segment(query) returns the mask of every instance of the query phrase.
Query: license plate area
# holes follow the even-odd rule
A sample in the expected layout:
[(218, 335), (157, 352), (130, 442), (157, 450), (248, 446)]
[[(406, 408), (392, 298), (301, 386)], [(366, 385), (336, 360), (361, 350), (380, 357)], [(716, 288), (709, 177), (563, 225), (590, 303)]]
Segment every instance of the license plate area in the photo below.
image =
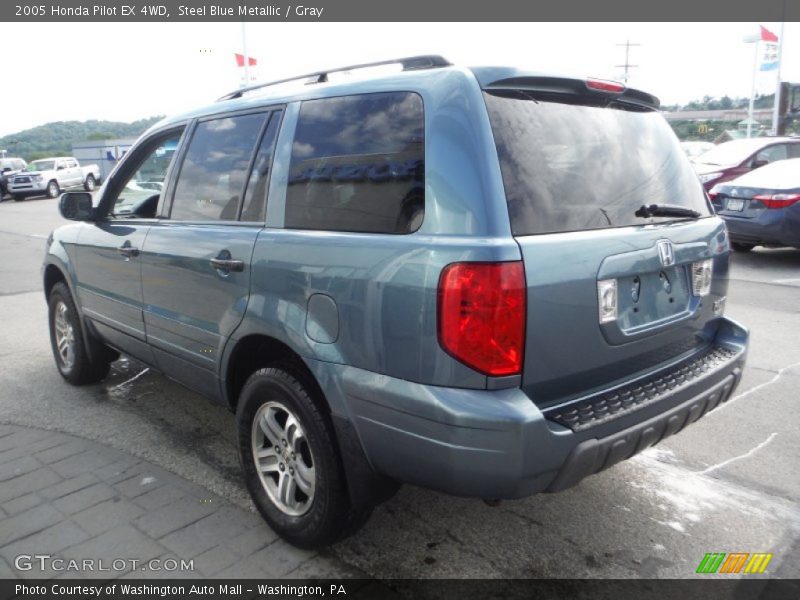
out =
[(730, 211), (742, 212), (746, 202), (742, 199), (729, 198), (726, 203), (726, 209)]
[(690, 311), (691, 294), (689, 284), (688, 271), (684, 265), (678, 265), (618, 278), (618, 327), (628, 335), (682, 317)]

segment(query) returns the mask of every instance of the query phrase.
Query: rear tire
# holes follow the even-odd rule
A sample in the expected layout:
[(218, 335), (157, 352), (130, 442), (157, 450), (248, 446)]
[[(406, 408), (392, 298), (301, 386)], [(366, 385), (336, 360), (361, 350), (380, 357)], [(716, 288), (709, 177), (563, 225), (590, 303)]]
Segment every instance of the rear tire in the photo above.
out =
[[(84, 336), (78, 312), (66, 283), (58, 282), (53, 287), (49, 296), (49, 325), (51, 344), (57, 368), (62, 377), (74, 385), (81, 385), (99, 382), (108, 375), (114, 353), (103, 344), (91, 336)], [(88, 341), (90, 353), (84, 340)]]
[(247, 488), (259, 512), (276, 533), (295, 546), (308, 549), (320, 548), (334, 543), (351, 534), (366, 522), (372, 510), (372, 505), (357, 511), (351, 508), (342, 464), (332, 424), (314, 390), (285, 369), (273, 367), (260, 369), (250, 376), (241, 392), (237, 410), (238, 445), (240, 461)]
[(731, 245), (732, 249), (736, 252), (744, 253), (749, 252), (755, 248), (755, 244), (748, 244), (736, 242), (732, 242)]
[(60, 190), (58, 183), (54, 180), (52, 180), (47, 184), (46, 194), (48, 198), (52, 199), (58, 197)]
[(84, 187), (85, 191), (90, 192), (94, 190), (96, 186), (96, 182), (94, 177), (92, 174), (88, 174), (84, 182)]

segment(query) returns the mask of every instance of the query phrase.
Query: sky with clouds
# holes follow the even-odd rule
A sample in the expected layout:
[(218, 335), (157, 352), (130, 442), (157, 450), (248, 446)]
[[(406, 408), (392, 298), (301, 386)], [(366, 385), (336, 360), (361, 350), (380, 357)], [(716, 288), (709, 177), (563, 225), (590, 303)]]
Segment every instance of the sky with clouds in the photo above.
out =
[[(460, 66), (506, 65), (583, 77), (621, 78), (625, 40), (641, 45), (631, 47), (629, 84), (655, 94), (664, 104), (683, 103), (705, 96), (750, 96), (755, 46), (742, 40), (759, 32), (758, 23), (323, 23), (261, 22), (246, 24), (247, 52), (259, 62), (250, 75), (257, 81), (266, 81), (337, 66), (419, 54), (440, 54)], [(237, 66), (233, 53), (242, 51), (242, 26), (238, 23), (0, 23), (5, 75), (0, 136), (52, 121), (99, 119), (130, 121), (155, 115), (181, 112), (206, 103), (240, 86), (244, 69)], [(785, 24), (782, 79), (800, 83), (800, 23)], [(757, 87), (763, 94), (775, 90), (775, 71), (758, 76)], [(778, 35), (780, 23), (762, 23)]]

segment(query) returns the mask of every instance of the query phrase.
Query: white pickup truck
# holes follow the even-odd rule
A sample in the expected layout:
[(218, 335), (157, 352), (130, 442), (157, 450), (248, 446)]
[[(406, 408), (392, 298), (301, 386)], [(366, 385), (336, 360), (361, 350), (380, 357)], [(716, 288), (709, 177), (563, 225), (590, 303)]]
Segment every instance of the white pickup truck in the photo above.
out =
[(25, 171), (17, 174), (8, 179), (8, 191), (16, 201), (20, 201), (30, 196), (45, 195), (50, 198), (58, 197), (62, 190), (73, 187), (82, 186), (87, 191), (93, 191), (100, 179), (99, 167), (94, 164), (82, 167), (74, 157), (53, 157), (30, 162)]

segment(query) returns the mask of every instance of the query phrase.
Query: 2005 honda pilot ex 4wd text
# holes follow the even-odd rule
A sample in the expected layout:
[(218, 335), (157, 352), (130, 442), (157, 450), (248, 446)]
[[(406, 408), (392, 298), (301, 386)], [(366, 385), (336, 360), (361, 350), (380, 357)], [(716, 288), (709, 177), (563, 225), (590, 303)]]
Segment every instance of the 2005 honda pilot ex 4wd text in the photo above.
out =
[(505, 67), (459, 68), (436, 56), (422, 56), (343, 74), (330, 71), (235, 91), (208, 107), (163, 121), (141, 136), (94, 198), (83, 192), (66, 193), (59, 202), (63, 216), (74, 221), (50, 235), (43, 273), (53, 351), (58, 370), (73, 385), (100, 381), (122, 352), (235, 411), (242, 471), (255, 505), (276, 532), (300, 547), (332, 544), (362, 526), (373, 508), (406, 482), (461, 496), (506, 500), (567, 488), (676, 432), (729, 399), (740, 378), (748, 344), (748, 331), (724, 316), (729, 253), (726, 231), (652, 96), (611, 82), (546, 76)]

